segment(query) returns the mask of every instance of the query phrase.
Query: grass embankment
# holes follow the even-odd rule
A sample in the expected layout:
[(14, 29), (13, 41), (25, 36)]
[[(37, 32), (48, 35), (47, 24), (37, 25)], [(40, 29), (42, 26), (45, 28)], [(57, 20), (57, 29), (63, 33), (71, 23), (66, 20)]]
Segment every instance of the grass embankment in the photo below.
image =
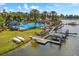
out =
[[(25, 43), (26, 43), (30, 40), (29, 36), (33, 36), (35, 33), (36, 32), (40, 32), (42, 30), (40, 29), (29, 29), (31, 30), (23, 31), (24, 32), (18, 31), (4, 31), (0, 33), (0, 55), (5, 53), (18, 47)], [(24, 43), (16, 44), (15, 44), (10, 40), (14, 37), (16, 36), (20, 36), (24, 38), (25, 39)]]

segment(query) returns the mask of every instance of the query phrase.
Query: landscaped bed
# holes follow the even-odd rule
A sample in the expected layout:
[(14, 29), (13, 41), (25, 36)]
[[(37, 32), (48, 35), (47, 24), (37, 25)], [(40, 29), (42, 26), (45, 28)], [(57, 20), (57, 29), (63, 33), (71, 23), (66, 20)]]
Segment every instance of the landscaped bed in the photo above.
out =
[[(31, 30), (23, 31), (24, 32), (18, 31), (4, 31), (0, 33), (0, 55), (10, 51), (26, 43), (30, 40), (29, 36), (33, 36), (36, 32), (41, 32), (43, 30), (39, 29), (29, 29)], [(19, 44), (14, 43), (11, 41), (13, 37), (15, 37), (16, 36), (20, 36), (24, 38), (25, 40), (23, 44), (23, 42)]]

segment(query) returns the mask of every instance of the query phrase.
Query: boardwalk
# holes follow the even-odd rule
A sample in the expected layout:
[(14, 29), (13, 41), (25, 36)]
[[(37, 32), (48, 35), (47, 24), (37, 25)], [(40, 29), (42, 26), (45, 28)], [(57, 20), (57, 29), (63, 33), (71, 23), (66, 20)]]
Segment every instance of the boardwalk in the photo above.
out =
[(59, 41), (51, 40), (42, 38), (38, 36), (33, 36), (35, 37), (30, 37), (31, 39), (36, 41), (36, 42), (46, 45), (44, 44), (51, 43), (55, 43), (61, 45), (61, 42)]

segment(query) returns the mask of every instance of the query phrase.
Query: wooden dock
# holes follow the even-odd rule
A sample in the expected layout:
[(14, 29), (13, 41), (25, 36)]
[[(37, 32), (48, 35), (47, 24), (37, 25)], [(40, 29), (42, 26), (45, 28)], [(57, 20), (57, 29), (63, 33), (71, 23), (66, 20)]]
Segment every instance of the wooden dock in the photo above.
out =
[(34, 37), (31, 36), (30, 38), (34, 40), (39, 43), (44, 44), (44, 45), (48, 43), (53, 43), (61, 45), (61, 42), (52, 40), (45, 39), (38, 36), (34, 36)]
[(39, 43), (46, 44), (49, 40), (41, 38), (42, 37), (36, 36), (31, 37), (33, 36), (29, 37), (33, 40), (37, 41)]

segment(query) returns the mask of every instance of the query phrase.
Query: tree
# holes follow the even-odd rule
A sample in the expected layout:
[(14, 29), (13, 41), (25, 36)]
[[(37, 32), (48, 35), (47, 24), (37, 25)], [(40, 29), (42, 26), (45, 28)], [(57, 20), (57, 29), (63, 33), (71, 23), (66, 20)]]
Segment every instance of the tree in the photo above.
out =
[(60, 18), (64, 18), (64, 15), (62, 14), (60, 14)]
[(24, 19), (27, 19), (29, 14), (26, 12), (27, 13), (23, 13), (22, 15)]
[(48, 19), (48, 13), (49, 12), (45, 11), (41, 14), (41, 18), (45, 20), (47, 17)]
[(51, 22), (55, 25), (60, 23), (61, 22), (58, 18), (58, 16), (56, 12), (55, 11), (51, 11), (50, 15), (51, 13)]
[(11, 15), (7, 15), (6, 19), (5, 20), (5, 25), (8, 26), (8, 25), (12, 20), (12, 16)]
[(1, 15), (0, 17), (0, 25), (1, 27), (4, 23), (4, 19)]
[(17, 21), (19, 22), (23, 20), (24, 16), (23, 18), (23, 13), (21, 12), (18, 12), (14, 13), (14, 14), (13, 18)]
[(57, 18), (57, 13), (55, 11), (51, 11), (51, 20), (56, 20)]
[(32, 9), (30, 13), (30, 17), (32, 21), (33, 20), (34, 21), (35, 19), (35, 21), (39, 19), (39, 10), (35, 9)]

